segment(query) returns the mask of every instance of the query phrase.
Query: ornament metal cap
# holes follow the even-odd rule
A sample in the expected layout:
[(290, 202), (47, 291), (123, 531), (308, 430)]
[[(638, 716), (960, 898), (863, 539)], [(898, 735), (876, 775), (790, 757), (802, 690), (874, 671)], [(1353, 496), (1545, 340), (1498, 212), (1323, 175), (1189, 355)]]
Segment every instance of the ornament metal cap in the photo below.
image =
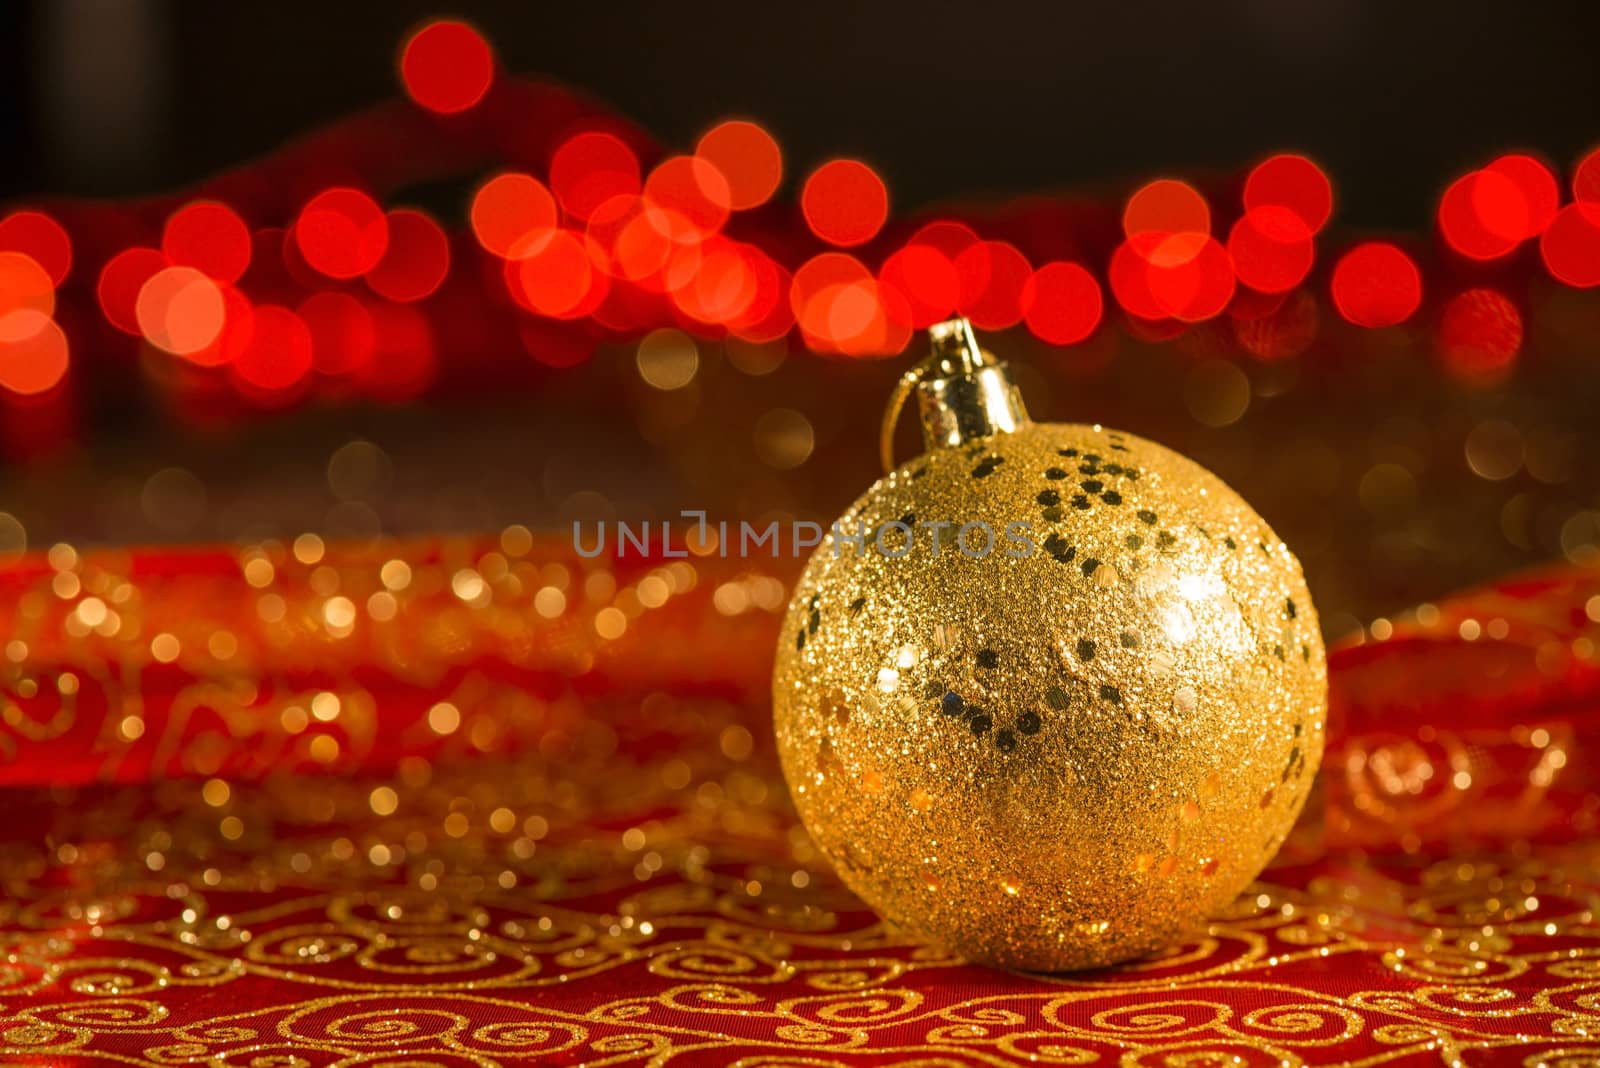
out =
[(969, 320), (957, 318), (932, 325), (928, 331), (932, 352), (904, 374), (898, 382), (886, 408), (880, 435), (880, 457), (885, 473), (894, 470), (893, 436), (902, 406), (915, 389), (926, 450), (953, 447), (975, 439), (1013, 432), (1030, 422), (1023, 400), (1007, 365), (979, 346)]

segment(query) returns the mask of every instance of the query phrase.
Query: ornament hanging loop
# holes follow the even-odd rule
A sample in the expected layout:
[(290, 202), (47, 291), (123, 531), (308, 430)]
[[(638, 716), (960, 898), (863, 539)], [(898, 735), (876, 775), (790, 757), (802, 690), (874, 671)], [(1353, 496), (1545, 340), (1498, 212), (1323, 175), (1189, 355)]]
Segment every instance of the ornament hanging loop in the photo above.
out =
[(979, 346), (970, 323), (962, 317), (932, 325), (928, 330), (932, 352), (902, 375), (890, 396), (880, 429), (880, 458), (885, 474), (895, 470), (893, 436), (903, 406), (912, 393), (916, 393), (926, 449), (956, 446), (970, 440), (1014, 431), (1030, 421), (1008, 367)]
[(880, 460), (884, 474), (892, 472), (896, 466), (894, 459), (894, 436), (902, 409), (911, 392), (921, 380), (929, 365), (931, 358), (925, 359), (906, 371), (897, 382), (891, 394), (881, 421), (879, 442)]

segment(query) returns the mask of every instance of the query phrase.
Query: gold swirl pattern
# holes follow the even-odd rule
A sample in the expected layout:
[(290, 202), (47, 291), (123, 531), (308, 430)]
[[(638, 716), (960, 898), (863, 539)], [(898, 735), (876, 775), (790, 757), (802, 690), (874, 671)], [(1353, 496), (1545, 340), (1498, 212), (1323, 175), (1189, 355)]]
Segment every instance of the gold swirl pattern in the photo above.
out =
[[(592, 765), (506, 762), (437, 769), (424, 780), (282, 779), (233, 786), (224, 805), (199, 782), (13, 794), (12, 819), (38, 834), (9, 848), (3, 865), (11, 902), (0, 926), (0, 1056), (19, 1064), (271, 1065), (764, 1064), (1202, 1064), (1471, 1062), (1473, 1055), (1544, 1050), (1549, 1064), (1600, 1055), (1600, 848), (1583, 841), (1485, 855), (1285, 858), (1194, 942), (1157, 958), (1102, 972), (1043, 976), (990, 972), (898, 936), (840, 890), (803, 835), (748, 833), (787, 820), (782, 793), (737, 795), (724, 775), (714, 810), (675, 773), (619, 805), (597, 758)], [(563, 797), (562, 806), (520, 805), (509, 823), (494, 806), (512, 796)], [(273, 833), (230, 837), (222, 828), (229, 818)]]
[[(512, 530), (504, 537), (313, 552), (282, 545), (198, 555), (158, 577), (133, 554), (52, 554), (0, 592), (0, 622), (10, 627), (0, 678), (0, 805), (7, 823), (0, 874), (0, 1063), (33, 1066), (125, 1065), (326, 1068), (360, 1065), (1163, 1065), (1600, 1064), (1600, 806), (1586, 721), (1600, 694), (1578, 655), (1600, 581), (1576, 572), (1549, 582), (1540, 606), (1499, 594), (1492, 618), (1469, 597), (1331, 658), (1341, 727), (1304, 819), (1267, 872), (1184, 945), (1110, 970), (1049, 976), (986, 971), (884, 924), (845, 890), (793, 817), (772, 751), (762, 694), (787, 572), (735, 560), (579, 562)], [(125, 629), (74, 638), (90, 596)], [(1507, 620), (1497, 646), (1458, 638), (1467, 619)], [(332, 598), (382, 611), (346, 633)]]

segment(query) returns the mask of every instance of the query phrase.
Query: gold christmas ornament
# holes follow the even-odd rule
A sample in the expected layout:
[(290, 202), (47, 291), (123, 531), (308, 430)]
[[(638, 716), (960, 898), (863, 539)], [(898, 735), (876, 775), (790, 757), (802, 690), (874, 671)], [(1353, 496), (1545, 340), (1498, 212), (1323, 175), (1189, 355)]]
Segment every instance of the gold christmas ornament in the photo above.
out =
[(784, 771), (804, 825), (848, 886), (892, 923), (986, 964), (1045, 972), (1099, 966), (1168, 949), (1233, 900), (1272, 858), (1304, 804), (1322, 753), (1327, 700), (1325, 656), (1315, 613), (1297, 560), (1256, 512), (1212, 473), (1160, 445), (1100, 426), (1031, 423), (1005, 367), (979, 348), (965, 320), (933, 327), (934, 354), (903, 378), (884, 426), (885, 469), (898, 403), (916, 391), (928, 451), (882, 477), (840, 518), (808, 563), (786, 615), (774, 676), (774, 723)]

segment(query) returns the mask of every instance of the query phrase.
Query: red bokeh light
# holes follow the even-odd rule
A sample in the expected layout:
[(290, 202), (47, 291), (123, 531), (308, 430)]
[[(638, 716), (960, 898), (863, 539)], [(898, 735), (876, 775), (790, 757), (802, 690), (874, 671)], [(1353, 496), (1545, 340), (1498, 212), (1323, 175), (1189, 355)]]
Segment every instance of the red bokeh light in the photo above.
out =
[(783, 171), (782, 153), (776, 140), (758, 124), (742, 120), (728, 120), (719, 124), (706, 133), (697, 144), (695, 155), (716, 167), (726, 181), (729, 193), (728, 206), (733, 210), (748, 210), (768, 201), (781, 183)]
[(49, 315), (34, 308), (22, 307), (0, 313), (0, 342), (15, 342), (25, 340), (44, 327), (44, 324), (53, 318)]
[(614, 197), (637, 195), (641, 190), (639, 162), (633, 152), (617, 137), (609, 133), (592, 131), (578, 134), (565, 142), (552, 157), (549, 173), (550, 187), (562, 208), (577, 219), (586, 220), (604, 203)]
[(584, 227), (585, 234), (615, 257), (622, 236), (629, 226), (641, 215), (650, 211), (661, 212), (658, 208), (644, 196), (620, 195), (609, 199), (592, 212)]
[(67, 339), (58, 322), (36, 309), (23, 308), (0, 317), (0, 386), (14, 394), (32, 396), (46, 392), (58, 384), (66, 373), (69, 362), (69, 348)]
[(304, 380), (313, 367), (313, 339), (307, 324), (294, 312), (278, 305), (264, 305), (255, 309), (251, 337), (231, 365), (231, 372), (247, 391), (272, 395), (290, 390)]
[(1414, 262), (1406, 253), (1393, 244), (1375, 241), (1361, 244), (1347, 251), (1335, 266), (1331, 282), (1332, 299), (1341, 314), (1354, 325), (1373, 328), (1395, 325), (1407, 320), (1420, 306), (1422, 295), (1421, 276)]
[(330, 376), (350, 375), (360, 372), (372, 362), (376, 345), (376, 332), (371, 314), (363, 302), (352, 295), (340, 292), (325, 291), (311, 295), (300, 304), (296, 311), (309, 333), (312, 346), (312, 364), (319, 373)]
[(870, 166), (855, 159), (836, 159), (823, 164), (806, 179), (801, 194), (801, 209), (812, 232), (826, 242), (841, 247), (853, 247), (864, 243), (876, 235), (888, 217), (888, 194), (884, 182)]
[(1168, 234), (1187, 231), (1205, 234), (1210, 232), (1210, 210), (1203, 196), (1189, 184), (1175, 179), (1158, 179), (1143, 186), (1130, 197), (1123, 212), (1123, 227), (1125, 235), (1131, 238), (1142, 233)]
[(1516, 247), (1529, 225), (1528, 207), (1521, 190), (1511, 178), (1497, 172), (1474, 171), (1458, 179), (1448, 187), (1441, 199), (1438, 214), (1440, 232), (1451, 249), (1471, 259), (1488, 260), (1506, 255)]
[(1301, 220), (1311, 235), (1316, 235), (1330, 218), (1333, 206), (1332, 184), (1320, 167), (1306, 157), (1295, 154), (1280, 154), (1266, 159), (1254, 167), (1247, 178), (1242, 201), (1247, 211), (1263, 207), (1281, 207), (1289, 210)]
[(757, 296), (760, 284), (751, 253), (732, 242), (719, 239), (707, 244), (698, 267), (691, 281), (673, 292), (673, 303), (685, 314), (703, 323), (724, 324), (743, 317)]
[(1482, 170), (1471, 172), (1450, 185), (1441, 199), (1438, 216), (1441, 234), (1450, 248), (1470, 259), (1491, 260), (1506, 255), (1523, 242), (1540, 235), (1554, 220), (1560, 196), (1554, 175), (1543, 164), (1529, 156), (1513, 154), (1500, 157)]
[(30, 256), (24, 253), (11, 251), (0, 251), (0, 317), (18, 310), (34, 310), (48, 317), (55, 312), (55, 292), (54, 285), (46, 269)]
[(755, 293), (744, 314), (726, 324), (729, 331), (739, 337), (756, 342), (774, 341), (788, 334), (795, 324), (794, 313), (788, 298), (792, 279), (785, 270), (759, 249), (751, 248), (749, 252), (749, 262), (756, 281)]
[(1448, 302), (1442, 315), (1439, 334), (1440, 351), (1448, 368), (1459, 377), (1472, 381), (1498, 380), (1508, 371), (1521, 345), (1523, 337), (1522, 317), (1515, 305), (1504, 295), (1492, 289), (1476, 288), (1459, 293)]
[(906, 241), (908, 246), (925, 245), (940, 252), (953, 263), (956, 257), (970, 245), (977, 243), (980, 239), (975, 230), (963, 223), (947, 220), (936, 220), (923, 225)]
[(1198, 322), (1218, 316), (1227, 306), (1236, 290), (1233, 266), (1227, 250), (1211, 236), (1195, 231), (1184, 231), (1164, 236), (1146, 256), (1148, 287), (1155, 302), (1167, 316), (1183, 322)]
[(644, 186), (644, 196), (651, 203), (688, 221), (701, 236), (720, 230), (729, 216), (731, 199), (729, 182), (714, 165), (699, 157), (675, 156), (664, 160), (653, 169)]
[(903, 352), (911, 342), (912, 336), (908, 311), (902, 298), (892, 290), (884, 290), (875, 280), (866, 287), (842, 293), (834, 305), (833, 316), (837, 330), (839, 321), (859, 320), (863, 311), (871, 313), (863, 330), (841, 342), (841, 349), (846, 355), (864, 357), (887, 356)]
[(831, 286), (855, 284), (872, 280), (871, 274), (856, 256), (840, 252), (825, 252), (810, 258), (795, 271), (790, 288), (790, 302), (798, 319), (805, 320), (806, 306), (820, 293)]
[(960, 280), (952, 259), (937, 248), (929, 244), (914, 242), (889, 255), (880, 269), (878, 277), (880, 285), (897, 293), (905, 303), (909, 318), (909, 325), (916, 329), (922, 329), (951, 317), (960, 296)]
[(476, 190), (469, 212), (471, 226), (478, 241), (487, 251), (507, 259), (516, 245), (528, 236), (550, 230), (557, 224), (558, 215), (555, 198), (543, 184), (531, 176), (515, 172), (506, 172), (487, 180)]
[(1141, 233), (1118, 245), (1111, 258), (1108, 273), (1110, 287), (1117, 302), (1129, 315), (1148, 322), (1166, 319), (1168, 314), (1156, 300), (1150, 285), (1151, 266), (1149, 258), (1163, 238), (1160, 234)]
[(1265, 204), (1251, 208), (1231, 227), (1227, 247), (1238, 281), (1261, 293), (1281, 293), (1292, 289), (1305, 279), (1312, 266), (1315, 252), (1311, 232), (1300, 215), (1284, 206)]
[(1600, 148), (1596, 148), (1584, 156), (1573, 170), (1572, 187), (1575, 201), (1588, 203), (1600, 203)]
[(877, 287), (873, 276), (859, 260), (847, 253), (829, 252), (812, 257), (795, 272), (790, 287), (789, 302), (805, 342), (816, 351), (841, 352), (855, 337), (869, 332), (873, 324), (873, 305), (877, 303)]
[(163, 232), (162, 249), (170, 264), (192, 267), (220, 282), (233, 283), (243, 276), (250, 264), (252, 253), (252, 236), (244, 221), (229, 206), (213, 201), (196, 201), (183, 206), (169, 217)]
[(64, 228), (49, 215), (39, 211), (24, 210), (11, 213), (0, 221), (0, 251), (18, 252), (29, 256), (45, 270), (53, 285), (59, 287), (69, 274), (73, 259), (71, 239)]
[(443, 282), (450, 270), (450, 249), (448, 239), (442, 228), (427, 213), (412, 209), (398, 209), (388, 214), (389, 243), (383, 259), (366, 275), (366, 283), (376, 294), (399, 304), (421, 300), (433, 294)]
[(200, 352), (213, 344), (220, 337), (226, 318), (226, 308), (222, 290), (217, 282), (192, 266), (165, 267), (149, 278), (138, 293), (135, 311), (141, 334), (153, 345), (171, 354), (186, 356)]
[(137, 304), (139, 293), (150, 278), (168, 265), (165, 257), (159, 250), (143, 247), (134, 247), (122, 251), (113, 256), (102, 269), (97, 285), (97, 296), (106, 319), (119, 330), (134, 336), (141, 336), (141, 330), (137, 315)]
[(958, 310), (977, 327), (990, 330), (1007, 328), (1022, 320), (1021, 293), (1032, 275), (1031, 266), (1025, 256), (1011, 244), (998, 241), (982, 241), (969, 246), (956, 257), (954, 265), (958, 280)]
[[(1483, 170), (1509, 178), (1517, 187), (1521, 195), (1525, 224), (1517, 235), (1519, 240), (1526, 240), (1536, 237), (1544, 231), (1553, 219), (1559, 207), (1560, 194), (1556, 177), (1543, 162), (1525, 154), (1508, 154), (1495, 159)], [(1491, 218), (1490, 225), (1496, 225)]]
[(324, 275), (338, 279), (351, 279), (366, 273), (378, 264), (386, 253), (389, 237), (387, 219), (379, 205), (367, 194), (352, 188), (340, 187), (323, 191), (305, 205), (294, 226), (295, 241), (307, 264)]
[(650, 287), (658, 287), (667, 294), (675, 293), (693, 282), (704, 257), (704, 245), (701, 240), (691, 239), (677, 241), (671, 246), (666, 263), (657, 276), (649, 280)]
[[(797, 320), (805, 340), (815, 350), (859, 357), (889, 354), (903, 350), (910, 340), (909, 314), (896, 296), (880, 287), (876, 280), (863, 269), (851, 278), (824, 285), (805, 301)], [(797, 283), (806, 270), (796, 273)]]
[(845, 354), (864, 355), (871, 351), (876, 335), (882, 332), (881, 322), (883, 311), (874, 279), (863, 282), (841, 286), (828, 293), (822, 302), (826, 307), (828, 334)]
[(1025, 322), (1032, 333), (1043, 340), (1058, 345), (1069, 345), (1085, 340), (1094, 332), (1103, 315), (1103, 299), (1100, 287), (1091, 273), (1079, 264), (1059, 261), (1046, 264), (1033, 273), (1021, 291), (1020, 304)]
[(663, 274), (681, 244), (698, 244), (698, 233), (690, 223), (640, 197), (618, 197), (607, 203), (592, 217), (589, 233), (600, 245), (610, 247), (612, 258), (611, 266), (617, 277), (624, 278), (651, 292), (663, 292), (667, 287)]
[(552, 318), (573, 319), (588, 314), (604, 299), (608, 277), (596, 266), (602, 255), (597, 245), (584, 235), (567, 229), (558, 229), (532, 238), (514, 252), (514, 258), (505, 265), (508, 288), (515, 300), (527, 310)]
[(209, 368), (223, 366), (232, 362), (249, 342), (253, 332), (254, 308), (250, 300), (240, 291), (231, 285), (219, 284), (223, 307), (221, 328), (213, 340), (202, 347), (178, 354), (192, 364)]
[(400, 60), (401, 78), (407, 93), (418, 105), (435, 112), (449, 114), (467, 110), (484, 97), (494, 77), (494, 56), (486, 40), (471, 26), (456, 20), (437, 20), (422, 28), (406, 42)]
[(1171, 233), (1141, 230), (1114, 250), (1109, 272), (1112, 291), (1119, 304), (1132, 316), (1146, 324), (1172, 319), (1181, 322), (1198, 322), (1215, 317), (1225, 309), (1236, 292), (1236, 281), (1229, 252), (1215, 239), (1199, 231), (1188, 230)]
[(693, 283), (678, 292), (679, 307), (703, 321), (724, 324), (744, 316), (759, 292), (759, 279), (748, 257), (737, 249), (716, 249), (707, 254)]
[(1578, 201), (1561, 209), (1542, 236), (1540, 244), (1541, 255), (1550, 274), (1564, 284), (1579, 288), (1589, 288), (1600, 284), (1600, 202)]
[[(1057, 259), (1034, 272), (1020, 249), (952, 221), (927, 224), (885, 259), (876, 275), (848, 254), (849, 271), (819, 272), (819, 256), (791, 278), (772, 256), (795, 257), (795, 232), (774, 208), (733, 228), (773, 251), (723, 235), (731, 212), (766, 204), (783, 179), (783, 155), (772, 136), (755, 123), (731, 119), (705, 133), (692, 156), (667, 157), (643, 181), (627, 130), (571, 135), (552, 156), (548, 187), (527, 174), (500, 174), (476, 191), (469, 214), (476, 239), (505, 262), (474, 257), (475, 276), (502, 277), (516, 306), (543, 317), (590, 322), (554, 332), (616, 338), (668, 323), (704, 335), (777, 339), (798, 325), (805, 341), (825, 351), (862, 354), (903, 348), (907, 335), (960, 311), (982, 329), (999, 330), (1023, 320), (1037, 337), (1060, 346), (1080, 342), (1099, 329), (1109, 296), (1128, 311), (1140, 336), (1166, 339), (1229, 310), (1232, 322), (1188, 334), (1194, 350), (1225, 343), (1230, 329), (1242, 348), (1268, 360), (1303, 351), (1317, 333), (1317, 297), (1299, 292), (1315, 264), (1315, 234), (1331, 218), (1334, 191), (1320, 167), (1300, 155), (1276, 155), (1253, 168), (1243, 186), (1244, 211), (1219, 244), (1206, 198), (1190, 182), (1159, 178), (1134, 191), (1120, 217), (1127, 239), (1113, 252), (1105, 287), (1081, 265)], [(440, 289), (451, 270), (451, 239), (421, 210), (381, 211), (371, 195), (335, 187), (307, 202), (270, 257), (262, 255), (244, 220), (228, 205), (207, 200), (184, 204), (165, 222), (160, 249), (126, 249), (105, 264), (96, 290), (109, 322), (200, 366), (262, 359), (249, 293), (290, 304), (313, 292), (290, 317), (306, 330), (314, 368), (344, 375), (376, 358), (378, 307), (423, 300)], [(1507, 154), (1451, 184), (1439, 203), (1440, 238), (1454, 252), (1479, 261), (1504, 257), (1536, 236), (1549, 273), (1569, 286), (1600, 286), (1600, 150), (1582, 160), (1572, 180), (1579, 201), (1561, 210), (1556, 175), (1533, 155)], [(65, 229), (41, 211), (0, 218), (0, 343), (15, 344), (53, 324), (56, 283), (70, 270), (74, 249)], [(1378, 328), (1407, 321), (1422, 305), (1422, 278), (1412, 257), (1393, 244), (1372, 241), (1347, 251), (1331, 272), (1331, 304), (1352, 324)], [(882, 234), (889, 202), (883, 180), (865, 163), (844, 158), (822, 165), (804, 182), (799, 205), (808, 228), (824, 242), (854, 248)], [(1472, 288), (1441, 308), (1439, 345), (1451, 369), (1469, 377), (1492, 376), (1512, 363), (1522, 341), (1523, 316), (1502, 292)], [(981, 216), (1028, 248), (1066, 258), (1106, 239), (1075, 207), (1019, 201), (1009, 210)], [(425, 310), (439, 319), (402, 318), (442, 332), (470, 313), (465, 283)], [(329, 279), (364, 278), (371, 293), (319, 292)], [(447, 25), (434, 22), (407, 45), (408, 57), (428, 33)], [(77, 322), (70, 289), (62, 318)], [(103, 240), (77, 250), (97, 260)]]

